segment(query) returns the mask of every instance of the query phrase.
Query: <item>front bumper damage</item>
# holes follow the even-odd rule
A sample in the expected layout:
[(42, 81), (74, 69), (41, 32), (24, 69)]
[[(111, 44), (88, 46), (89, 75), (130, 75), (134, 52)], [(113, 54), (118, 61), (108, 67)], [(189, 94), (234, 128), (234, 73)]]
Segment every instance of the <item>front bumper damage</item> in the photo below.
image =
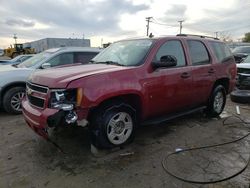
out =
[[(50, 130), (55, 129), (55, 128), (75, 124), (75, 125), (84, 126), (82, 123), (85, 118), (86, 113), (80, 113), (80, 117), (82, 120), (80, 121), (76, 111), (72, 110), (67, 111), (55, 109), (47, 108), (43, 109), (39, 109), (35, 107), (32, 106), (26, 98), (24, 98), (22, 102), (23, 115), (25, 120), (28, 125), (35, 133), (44, 138), (47, 140), (49, 139), (51, 132)], [(87, 120), (86, 122), (85, 120), (85, 126), (86, 124)]]

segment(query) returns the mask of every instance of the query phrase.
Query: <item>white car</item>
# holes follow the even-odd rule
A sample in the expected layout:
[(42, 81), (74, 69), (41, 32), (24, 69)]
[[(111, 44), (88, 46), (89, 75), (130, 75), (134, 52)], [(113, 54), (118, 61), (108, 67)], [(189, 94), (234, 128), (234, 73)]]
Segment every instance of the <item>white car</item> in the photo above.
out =
[(250, 89), (250, 56), (248, 56), (242, 63), (238, 64), (237, 65), (238, 78), (237, 81), (237, 87), (240, 89)]
[(8, 65), (0, 66), (0, 107), (3, 107), (6, 112), (16, 114), (21, 113), (22, 109), (21, 108), (21, 101), (25, 94), (26, 81), (30, 74), (35, 71), (59, 66), (66, 66), (64, 67), (82, 64), (86, 64), (102, 50), (98, 48), (82, 47), (63, 47), (61, 48), (50, 49), (35, 55), (29, 59), (23, 62), (18, 65)]

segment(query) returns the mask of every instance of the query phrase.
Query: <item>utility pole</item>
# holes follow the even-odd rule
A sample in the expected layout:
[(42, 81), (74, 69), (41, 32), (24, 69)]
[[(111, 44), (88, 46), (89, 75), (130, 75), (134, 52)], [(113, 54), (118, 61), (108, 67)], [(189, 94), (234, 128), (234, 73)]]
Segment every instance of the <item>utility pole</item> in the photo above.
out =
[(219, 31), (215, 32), (215, 38), (218, 38), (218, 32)]
[(150, 20), (154, 17), (146, 17), (147, 25), (146, 24), (147, 32), (147, 37), (149, 34), (149, 24)]
[(15, 46), (17, 43), (17, 37), (15, 33), (13, 37), (15, 41)]
[(177, 22), (181, 23), (180, 24), (180, 33), (178, 34), (182, 34), (182, 26), (183, 28), (182, 24), (184, 21), (185, 20), (181, 20)]

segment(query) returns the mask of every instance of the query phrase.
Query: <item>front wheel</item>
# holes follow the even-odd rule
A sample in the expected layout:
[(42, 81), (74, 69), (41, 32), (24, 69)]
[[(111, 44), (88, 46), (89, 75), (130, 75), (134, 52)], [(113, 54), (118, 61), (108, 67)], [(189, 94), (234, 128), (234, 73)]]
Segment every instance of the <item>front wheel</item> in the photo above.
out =
[(213, 117), (219, 116), (222, 112), (225, 106), (226, 102), (226, 93), (225, 88), (221, 85), (219, 85), (214, 88), (212, 93), (209, 99), (208, 105), (207, 107), (207, 111), (206, 111), (208, 116)]
[(136, 111), (130, 105), (123, 103), (113, 103), (115, 104), (110, 103), (110, 104), (97, 110), (94, 114), (92, 118), (91, 125), (91, 132), (92, 144), (99, 148), (109, 149), (115, 147), (121, 146), (126, 144), (132, 141), (135, 132), (136, 124)]
[(6, 112), (14, 114), (20, 114), (22, 111), (21, 102), (23, 98), (25, 95), (25, 88), (23, 87), (14, 87), (10, 89), (5, 93), (5, 94), (3, 98), (3, 106)]

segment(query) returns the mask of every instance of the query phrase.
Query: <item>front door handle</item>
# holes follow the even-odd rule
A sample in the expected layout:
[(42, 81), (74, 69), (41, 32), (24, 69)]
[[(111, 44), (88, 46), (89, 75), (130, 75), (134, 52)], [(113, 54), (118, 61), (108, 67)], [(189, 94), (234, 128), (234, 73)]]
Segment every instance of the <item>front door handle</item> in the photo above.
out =
[(185, 72), (181, 74), (181, 78), (185, 78), (183, 79), (188, 78), (191, 76), (190, 73), (186, 72)]
[(215, 70), (212, 68), (210, 68), (208, 71), (208, 73), (212, 73), (210, 74), (215, 73)]

